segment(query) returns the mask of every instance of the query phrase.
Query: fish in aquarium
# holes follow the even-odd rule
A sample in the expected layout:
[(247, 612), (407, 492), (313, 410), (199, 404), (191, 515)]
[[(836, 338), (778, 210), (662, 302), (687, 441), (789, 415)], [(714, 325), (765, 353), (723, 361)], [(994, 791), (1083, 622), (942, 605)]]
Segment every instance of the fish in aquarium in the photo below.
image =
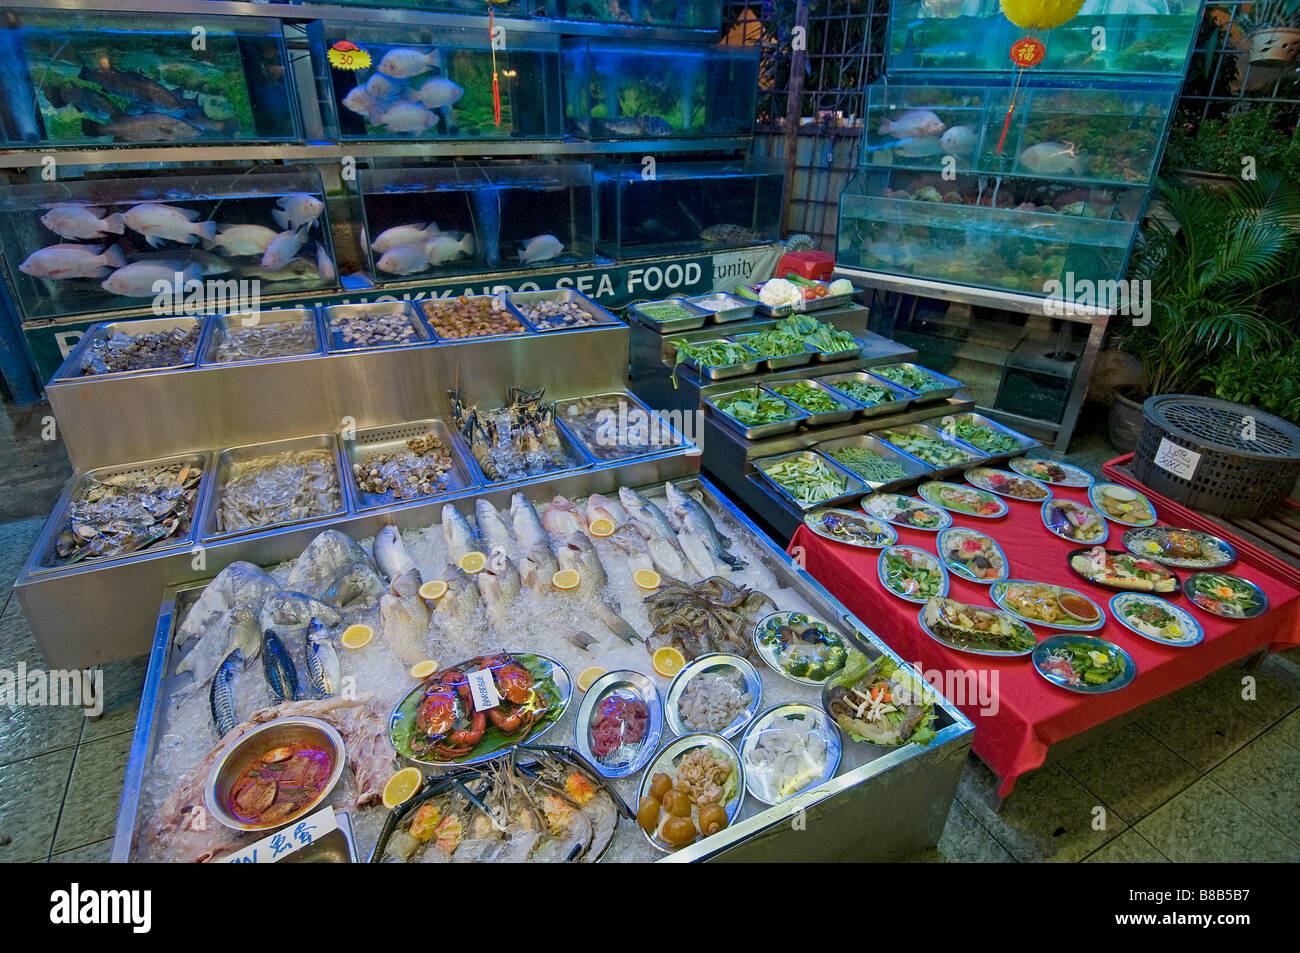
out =
[(212, 240), (204, 243), (204, 247), (210, 249), (214, 248), (223, 250), (229, 255), (263, 255), (278, 233), (268, 227), (252, 224), (243, 224), (223, 227)]
[(430, 110), (436, 110), (453, 105), (463, 97), (464, 91), (461, 87), (452, 81), (443, 77), (436, 77), (425, 82), (415, 94), (419, 102)]
[(530, 239), (520, 249), (519, 256), (520, 262), (533, 263), (547, 261), (559, 257), (565, 247), (555, 236), (548, 234), (543, 234)]
[(465, 233), (459, 240), (448, 234), (440, 234), (427, 244), (426, 248), (429, 264), (437, 266), (456, 260), (463, 256), (473, 256), (475, 249), (474, 236), (470, 233)]
[(436, 236), (441, 233), (435, 222), (426, 225), (410, 224), (395, 226), (385, 230), (370, 245), (372, 252), (381, 255), (400, 246), (416, 246), (423, 247)]
[(947, 152), (939, 137), (929, 136), (923, 136), (900, 141), (892, 150), (894, 155), (911, 158), (920, 158), (940, 155)]
[(439, 119), (433, 112), (419, 103), (409, 102), (401, 102), (369, 117), (374, 124), (386, 128), (391, 132), (421, 134), (436, 125)]
[[(115, 270), (101, 283), (101, 287), (110, 293), (126, 297), (141, 298), (153, 298), (156, 294), (155, 285), (161, 282), (170, 287), (175, 278), (176, 272), (172, 263), (145, 262), (133, 262)], [(201, 279), (202, 273), (198, 267), (192, 265), (181, 271), (184, 281)]]
[(19, 266), (19, 271), (32, 277), (59, 280), (71, 278), (100, 278), (125, 265), (127, 261), (121, 250), (114, 246), (105, 251), (101, 246), (93, 246), (61, 243), (42, 248), (27, 257)]
[(1079, 153), (1076, 146), (1072, 143), (1050, 141), (1036, 144), (1025, 149), (1018, 156), (1019, 165), (1032, 172), (1047, 175), (1069, 173), (1080, 177), (1085, 174), (1087, 159)]
[(410, 48), (395, 48), (387, 51), (378, 64), (377, 72), (393, 79), (407, 79), (440, 67), (442, 58), (437, 50), (424, 51)]
[(700, 232), (700, 237), (703, 241), (711, 243), (739, 243), (762, 240), (766, 236), (756, 231), (737, 225), (724, 223), (707, 227)]
[(62, 238), (86, 240), (95, 239), (110, 233), (121, 235), (125, 226), (122, 214), (118, 213), (105, 216), (102, 209), (72, 204), (55, 205), (40, 217), (41, 223)]
[(144, 236), (149, 245), (155, 247), (165, 240), (170, 240), (193, 245), (202, 238), (210, 241), (216, 237), (217, 222), (211, 220), (198, 222), (198, 211), (151, 203), (143, 203), (133, 207), (124, 214), (123, 219), (127, 227)]
[(283, 232), (277, 235), (268, 245), (261, 259), (261, 267), (273, 271), (277, 271), (282, 268), (295, 257), (306, 241), (308, 226), (304, 225), (296, 229)]
[(951, 126), (941, 135), (939, 141), (945, 151), (953, 155), (967, 155), (974, 149), (977, 139), (977, 133), (974, 127), (967, 125)]
[(98, 122), (84, 117), (81, 121), (81, 127), (86, 137), (112, 137), (116, 142), (129, 143), (141, 143), (162, 141), (173, 142), (188, 141), (199, 138), (203, 131), (192, 123), (165, 113), (145, 113), (136, 115), (127, 115), (105, 122)]
[(880, 134), (902, 139), (924, 136), (938, 136), (946, 130), (946, 124), (934, 113), (927, 110), (911, 110), (894, 120), (887, 119), (882, 122), (878, 130)]
[(280, 198), (277, 202), (277, 207), (271, 211), (272, 218), (284, 231), (290, 231), (315, 222), (324, 210), (325, 206), (323, 201), (307, 193), (294, 193)]

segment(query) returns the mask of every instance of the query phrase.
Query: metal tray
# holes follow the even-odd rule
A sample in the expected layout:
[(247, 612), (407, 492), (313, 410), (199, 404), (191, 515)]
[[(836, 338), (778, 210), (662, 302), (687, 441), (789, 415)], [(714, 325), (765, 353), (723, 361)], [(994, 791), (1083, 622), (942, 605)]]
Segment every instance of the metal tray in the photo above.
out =
[[(202, 540), (206, 542), (217, 539), (225, 539), (263, 531), (272, 528), (333, 519), (348, 512), (348, 496), (342, 469), (342, 460), (335, 434), (319, 434), (272, 442), (225, 449), (218, 454), (208, 496), (202, 512), (203, 520)], [(220, 531), (217, 526), (217, 513), (232, 470), (235, 464), (265, 456), (296, 451), (325, 449), (331, 456), (338, 480), (341, 506), (332, 512), (293, 520), (232, 531)]]
[[(810, 364), (812, 360), (814, 352), (805, 348), (804, 351), (789, 355), (777, 356), (760, 356), (759, 364), (772, 372)], [(727, 339), (743, 346), (757, 354), (758, 352), (748, 346), (747, 340), (762, 332), (752, 332), (731, 336)]]
[[(818, 443), (811, 448), (864, 483), (874, 491), (893, 491), (927, 478), (933, 471), (928, 465), (905, 453), (880, 438), (867, 434), (861, 434)], [(868, 480), (829, 456), (830, 452), (845, 447), (856, 447), (874, 452), (903, 466), (906, 476), (894, 480), (878, 483)]]
[(842, 409), (831, 411), (815, 412), (802, 407), (808, 415), (804, 423), (810, 426), (822, 426), (849, 420), (856, 414), (860, 406), (857, 402), (813, 378), (805, 379), (786, 379), (765, 383), (765, 388), (790, 403), (799, 406), (795, 401), (776, 392), (775, 387), (798, 383), (804, 383), (825, 394), (839, 404)]
[(684, 298), (671, 298), (647, 302), (643, 304), (673, 303), (682, 305), (692, 314), (683, 317), (666, 321), (659, 321), (645, 313), (635, 304), (629, 306), (628, 311), (649, 328), (661, 334), (666, 334), (702, 328), (708, 320), (710, 312), (695, 306)]
[[(773, 308), (756, 300), (756, 309), (758, 314), (776, 318), (786, 317), (794, 313), (807, 313), (829, 309), (846, 305), (852, 302), (853, 292), (841, 295), (828, 295), (822, 298), (806, 299), (800, 303)], [(762, 282), (747, 286), (757, 294), (763, 283)]]
[[(453, 433), (441, 419), (433, 418), (388, 426), (370, 428), (356, 432), (351, 438), (341, 437), (347, 488), (354, 508), (359, 511), (404, 505), (413, 502), (432, 500), (477, 486), (481, 483), (477, 467), (473, 464), (459, 434)], [(364, 493), (358, 487), (352, 466), (364, 464), (369, 453), (403, 447), (408, 439), (425, 435), (432, 431), (445, 444), (452, 461), (452, 469), (446, 474), (447, 489), (440, 492), (396, 500), (392, 493), (378, 494)]]
[(836, 351), (826, 351), (818, 350), (814, 352), (815, 361), (819, 363), (829, 363), (842, 361), (858, 357), (861, 353), (864, 346), (860, 340), (855, 338), (856, 343), (854, 347), (844, 349)]
[(508, 307), (503, 294), (495, 295), (469, 295), (455, 296), (469, 301), (486, 299), (499, 305), (495, 310), (503, 311), (511, 320), (520, 325), (521, 331), (477, 335), (453, 338), (441, 335), (430, 317), (426, 306), (449, 300), (453, 296), (425, 298), (420, 301), (415, 309), (420, 321), (425, 325), (434, 340), (441, 343), (455, 344), (473, 341), (515, 339), (538, 333), (532, 324)]
[[(25, 570), (27, 574), (50, 573), (75, 567), (96, 566), (143, 557), (192, 545), (199, 526), (203, 503), (213, 476), (212, 454), (206, 451), (162, 458), (123, 465), (97, 468), (77, 473), (70, 480), (42, 531), (30, 556)], [(54, 552), (55, 544), (64, 527), (70, 505), (80, 491), (88, 482), (182, 462), (203, 469), (187, 532), (161, 543), (136, 552), (109, 557), (88, 557), (72, 562), (58, 562)]]
[(520, 482), (532, 482), (544, 478), (549, 479), (587, 469), (596, 463), (557, 416), (554, 422), (566, 457), (570, 465), (539, 473), (495, 481), (489, 480), (466, 441), (467, 459), (471, 460), (484, 488), (494, 488)]
[[(719, 380), (756, 373), (760, 365), (765, 359), (755, 355), (753, 361), (745, 361), (729, 365), (713, 366), (699, 365), (693, 358), (687, 357), (680, 362), (698, 373), (703, 377), (712, 380)], [(719, 340), (732, 341), (730, 337), (720, 335), (718, 338), (705, 338), (698, 342), (694, 341), (688, 343), (706, 343), (713, 340)], [(674, 346), (674, 358), (676, 357), (675, 344)]]
[[(367, 303), (330, 305), (321, 309), (322, 328), (326, 334), (329, 353), (348, 353), (394, 347), (406, 347), (430, 343), (435, 337), (409, 301), (376, 301)], [(344, 343), (339, 333), (330, 325), (334, 317), (343, 317), (362, 312), (385, 314), (400, 314), (406, 317), (416, 332), (416, 337), (406, 342), (361, 346)]]
[(968, 454), (972, 459), (945, 466), (938, 466), (913, 456), (902, 448), (890, 443), (884, 431), (876, 431), (871, 434), (888, 443), (899, 452), (931, 469), (934, 474), (933, 479), (941, 480), (949, 476), (955, 475), (973, 466), (981, 464), (985, 461), (984, 455), (976, 449), (928, 424), (920, 423), (913, 423), (887, 429), (895, 431), (916, 433), (943, 441)]
[[(199, 354), (203, 351), (208, 330), (205, 317), (177, 316), (124, 321), (103, 322), (90, 328), (51, 378), (53, 382), (89, 379), (115, 379), (128, 376), (189, 368), (196, 365)], [(180, 327), (188, 329), (198, 326), (200, 331), (193, 354), (188, 359), (175, 364), (101, 374), (87, 375), (82, 372), (83, 361), (90, 350), (119, 330), (134, 336), (168, 330)]]
[[(215, 315), (210, 318), (210, 326), (198, 362), (200, 366), (258, 363), (296, 359), (324, 354), (323, 337), (317, 313), (314, 308), (299, 307), (295, 308), (276, 308), (232, 313), (225, 315)], [(293, 354), (245, 358), (230, 360), (220, 360), (215, 357), (216, 350), (225, 340), (231, 327), (235, 321), (246, 327), (267, 324), (297, 323), (311, 326), (314, 345), (312, 349)], [(255, 319), (247, 324), (243, 324), (245, 315), (251, 316)]]
[(703, 403), (712, 410), (719, 422), (738, 432), (746, 439), (751, 441), (794, 431), (807, 419), (807, 412), (776, 394), (768, 394), (784, 402), (795, 414), (790, 419), (771, 423), (755, 425), (747, 425), (720, 408), (716, 402), (732, 395), (757, 388), (766, 391), (757, 384), (752, 387), (741, 388), (717, 394), (711, 397), (702, 396)]
[(707, 313), (713, 315), (713, 322), (718, 324), (729, 323), (748, 319), (753, 317), (756, 309), (756, 303), (752, 301), (727, 292), (713, 292), (708, 294), (700, 295), (683, 299), (699, 308), (699, 302), (717, 298), (727, 299), (734, 303), (734, 307), (719, 311), (713, 311), (702, 308)]
[[(555, 331), (582, 330), (591, 327), (615, 325), (622, 326), (621, 321), (586, 295), (574, 289), (554, 289), (522, 292), (513, 292), (505, 294), (505, 300), (508, 310), (525, 326), (539, 333), (549, 333)], [(534, 304), (545, 301), (559, 301), (573, 304), (596, 320), (591, 324), (576, 326), (561, 326), (546, 328), (540, 327), (522, 312), (521, 306)]]
[(910, 362), (895, 362), (874, 366), (873, 371), (891, 367), (902, 367), (911, 368), (929, 375), (938, 381), (945, 382), (946, 386), (923, 392), (916, 392), (902, 385), (896, 385), (913, 395), (913, 403), (929, 402), (946, 399), (954, 395), (960, 388), (964, 386), (963, 382), (918, 364)]
[[(962, 412), (946, 416), (940, 420), (950, 417), (958, 421), (966, 421), (976, 425), (984, 426), (1013, 438), (1017, 441), (1018, 447), (1014, 450), (988, 455), (986, 463), (1003, 463), (1041, 445), (1037, 440), (1016, 431), (982, 414), (971, 412)], [(989, 453), (972, 444), (961, 441), (983, 455)]]
[[(574, 748), (592, 764), (600, 775), (609, 778), (622, 778), (638, 773), (654, 756), (663, 734), (663, 708), (658, 689), (653, 680), (639, 671), (619, 670), (604, 673), (587, 689), (578, 708), (574, 724)], [(648, 716), (647, 728), (632, 757), (608, 766), (591, 751), (590, 732), (598, 704), (611, 695), (634, 696), (646, 705)]]
[(867, 405), (845, 393), (844, 396), (856, 403), (860, 409), (859, 413), (862, 418), (868, 418), (900, 413), (913, 401), (912, 393), (894, 383), (875, 376), (865, 371), (853, 371), (819, 377), (815, 379), (838, 391), (837, 383), (848, 381), (857, 381), (862, 383), (883, 386), (895, 395), (897, 399), (876, 404)]
[[(807, 450), (756, 459), (753, 461), (756, 472), (784, 498), (799, 510), (805, 512), (813, 509), (834, 506), (838, 503), (857, 498), (866, 492), (867, 487), (860, 479), (820, 454)], [(821, 462), (831, 472), (845, 479), (845, 490), (840, 494), (812, 503), (803, 503), (797, 500), (777, 482), (768, 475), (767, 468), (780, 462), (792, 458)]]
[(557, 400), (552, 407), (557, 419), (565, 420), (565, 412), (567, 408), (581, 400), (588, 400), (594, 397), (616, 397), (628, 403), (628, 415), (637, 412), (647, 415), (652, 424), (653, 435), (669, 437), (672, 442), (654, 444), (643, 450), (636, 449), (604, 460), (597, 456), (596, 452), (579, 437), (576, 429), (566, 427), (573, 438), (587, 450), (589, 456), (597, 463), (618, 463), (638, 457), (644, 457), (673, 452), (689, 444), (688, 440), (665, 419), (634, 394), (624, 391), (617, 391), (585, 397)]

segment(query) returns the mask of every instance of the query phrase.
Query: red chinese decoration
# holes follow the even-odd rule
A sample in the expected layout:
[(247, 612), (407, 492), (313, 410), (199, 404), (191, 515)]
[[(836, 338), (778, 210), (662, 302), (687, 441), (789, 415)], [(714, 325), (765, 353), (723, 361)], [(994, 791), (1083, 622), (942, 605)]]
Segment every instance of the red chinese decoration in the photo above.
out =
[(1038, 38), (1026, 37), (1014, 43), (1010, 49), (1010, 58), (1015, 65), (1026, 68), (1035, 66), (1042, 62), (1046, 52), (1045, 46)]

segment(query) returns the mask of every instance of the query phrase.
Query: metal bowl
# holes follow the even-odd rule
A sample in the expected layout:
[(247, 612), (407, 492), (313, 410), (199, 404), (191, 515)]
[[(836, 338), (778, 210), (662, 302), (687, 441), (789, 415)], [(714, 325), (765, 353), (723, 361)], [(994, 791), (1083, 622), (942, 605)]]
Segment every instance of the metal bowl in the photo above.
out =
[[(599, 774), (611, 778), (621, 778), (637, 773), (647, 764), (657, 750), (662, 734), (662, 706), (657, 688), (652, 680), (639, 672), (629, 670), (610, 671), (601, 676), (589, 687), (577, 712), (574, 729), (576, 750), (589, 761)], [(646, 731), (631, 756), (604, 762), (591, 749), (591, 730), (601, 702), (611, 696), (634, 697), (645, 704), (649, 716)]]
[[(743, 763), (736, 749), (720, 735), (704, 732), (695, 732), (678, 738), (664, 748), (644, 771), (638, 791), (638, 805), (643, 797), (648, 796), (652, 779), (656, 773), (665, 773), (672, 777), (676, 776), (675, 765), (692, 750), (706, 746), (720, 756), (730, 761), (736, 773), (736, 791), (724, 805), (728, 820), (728, 826), (735, 823), (744, 801), (747, 787)], [(672, 848), (641, 828), (642, 833), (655, 848), (666, 853), (674, 852)], [(697, 838), (697, 843), (704, 838)]]
[(741, 676), (752, 699), (746, 709), (721, 731), (716, 733), (725, 738), (730, 738), (740, 733), (750, 722), (759, 710), (762, 694), (762, 683), (760, 675), (751, 663), (743, 657), (726, 653), (710, 653), (698, 657), (681, 670), (670, 685), (664, 701), (664, 718), (674, 734), (685, 735), (698, 730), (686, 727), (682, 722), (678, 708), (680, 698), (691, 681), (699, 675), (723, 669), (732, 669)]
[[(337, 730), (325, 721), (309, 717), (286, 717), (267, 722), (241, 736), (222, 753), (209, 772), (204, 789), (205, 806), (209, 813), (223, 825), (237, 831), (261, 831), (279, 828), (310, 812), (330, 795), (340, 778), (347, 759), (343, 738)], [(317, 797), (293, 815), (270, 823), (257, 823), (240, 820), (229, 808), (231, 787), (245, 769), (263, 754), (273, 748), (294, 743), (311, 743), (329, 751), (332, 758), (332, 770), (328, 780)]]

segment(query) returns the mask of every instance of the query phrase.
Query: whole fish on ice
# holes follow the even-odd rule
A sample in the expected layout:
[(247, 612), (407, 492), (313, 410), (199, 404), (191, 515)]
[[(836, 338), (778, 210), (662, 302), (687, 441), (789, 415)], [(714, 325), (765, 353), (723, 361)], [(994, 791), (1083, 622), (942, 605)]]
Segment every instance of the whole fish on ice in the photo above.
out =
[(237, 561), (224, 568), (203, 590), (199, 598), (190, 609), (178, 629), (175, 644), (178, 648), (191, 639), (200, 638), (228, 609), (242, 603), (256, 612), (260, 612), (269, 597), (279, 591), (280, 587), (272, 577), (261, 568), (249, 562)]
[(184, 694), (203, 687), (212, 679), (222, 661), (233, 650), (239, 650), (246, 661), (252, 661), (260, 651), (261, 633), (258, 627), (258, 614), (246, 605), (240, 604), (232, 607), (214, 622), (176, 666), (175, 674), (180, 675), (190, 671), (193, 683), (179, 691)]
[(475, 534), (467, 521), (454, 504), (449, 503), (444, 505), (442, 512), (442, 525), (445, 539), (447, 543), (449, 557), (453, 564), (458, 564), (465, 554), (479, 549)]
[(235, 648), (221, 661), (212, 679), (209, 695), (210, 712), (218, 738), (223, 738), (239, 723), (234, 692), (234, 683), (235, 679), (244, 666), (244, 658), (240, 649)]
[(281, 639), (273, 631), (266, 631), (263, 636), (261, 652), (265, 679), (276, 704), (300, 700), (300, 690), (296, 665)]
[(199, 211), (153, 203), (142, 203), (128, 210), (122, 217), (125, 225), (145, 237), (148, 243), (155, 247), (166, 239), (186, 244), (193, 244), (202, 239), (211, 240), (215, 238), (218, 224), (212, 220), (198, 222)]
[(103, 216), (100, 209), (94, 207), (71, 204), (54, 205), (39, 218), (43, 225), (63, 238), (71, 240), (88, 240), (95, 239), (107, 234), (122, 234), (125, 226), (122, 213), (115, 213)]
[(620, 487), (619, 494), (620, 500), (626, 509), (633, 524), (646, 540), (650, 557), (660, 572), (678, 578), (684, 574), (685, 562), (676, 535), (664, 514), (654, 503), (632, 488)]
[[(711, 558), (735, 570), (745, 568), (745, 561), (729, 552), (730, 541), (719, 532), (712, 518), (697, 499), (668, 481), (665, 485), (668, 507), (667, 514), (670, 524), (676, 528), (683, 550), (689, 556), (688, 539), (700, 540)], [(715, 574), (713, 566), (706, 561), (702, 567), (692, 558), (692, 562), (705, 578)]]
[(105, 251), (98, 246), (74, 244), (55, 244), (36, 251), (19, 264), (19, 271), (32, 277), (59, 280), (74, 278), (103, 278), (113, 271), (126, 265), (126, 258), (119, 248), (114, 246)]
[(311, 619), (306, 632), (305, 656), (310, 682), (316, 697), (323, 698), (337, 694), (341, 685), (342, 676), (341, 663), (332, 643), (328, 630), (317, 619)]
[(503, 552), (509, 555), (515, 554), (515, 542), (509, 529), (494, 506), (486, 499), (476, 499), (475, 504), (475, 516), (480, 536), (489, 547), (489, 552)]
[(557, 558), (561, 568), (578, 572), (579, 586), (568, 593), (582, 599), (585, 606), (614, 634), (630, 644), (635, 644), (641, 640), (637, 633), (619, 614), (619, 606), (607, 599), (604, 593), (608, 580), (607, 575), (598, 555), (585, 533), (576, 530), (557, 549)]
[(533, 591), (542, 592), (554, 590), (552, 580), (559, 566), (551, 547), (546, 529), (532, 504), (523, 493), (517, 492), (512, 497), (510, 511), (514, 533), (518, 546), (519, 559), (518, 568), (524, 585)]
[(506, 621), (508, 611), (515, 602), (521, 589), (521, 579), (517, 568), (503, 551), (497, 550), (490, 555), (484, 568), (475, 575), (475, 582), (478, 588), (489, 619), (498, 625), (503, 625)]

